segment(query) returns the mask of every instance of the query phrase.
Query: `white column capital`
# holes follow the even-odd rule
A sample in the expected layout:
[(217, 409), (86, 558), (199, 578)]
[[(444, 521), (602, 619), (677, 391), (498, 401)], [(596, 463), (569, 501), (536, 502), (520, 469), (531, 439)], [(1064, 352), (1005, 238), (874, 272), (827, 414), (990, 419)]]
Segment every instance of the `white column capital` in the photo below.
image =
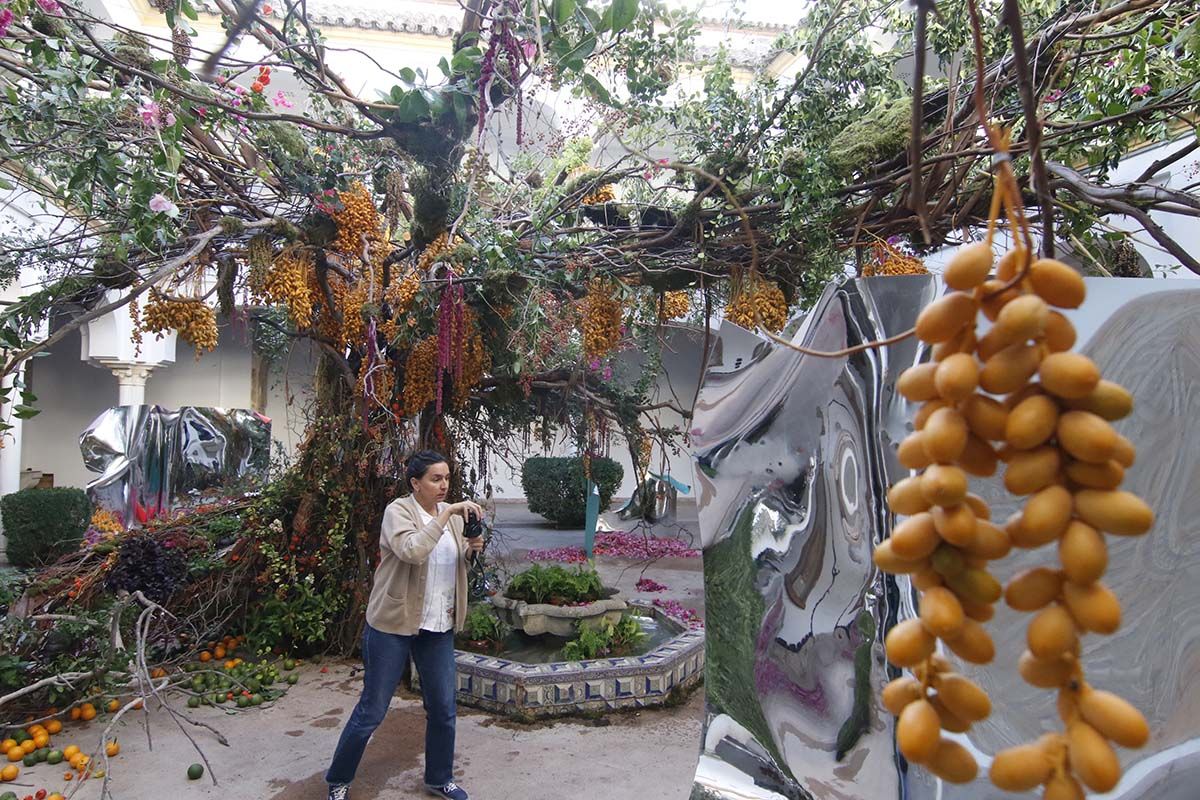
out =
[(147, 380), (157, 365), (140, 363), (123, 362), (110, 359), (98, 359), (101, 365), (110, 370), (118, 380), (118, 405), (142, 405), (145, 401), (145, 388)]

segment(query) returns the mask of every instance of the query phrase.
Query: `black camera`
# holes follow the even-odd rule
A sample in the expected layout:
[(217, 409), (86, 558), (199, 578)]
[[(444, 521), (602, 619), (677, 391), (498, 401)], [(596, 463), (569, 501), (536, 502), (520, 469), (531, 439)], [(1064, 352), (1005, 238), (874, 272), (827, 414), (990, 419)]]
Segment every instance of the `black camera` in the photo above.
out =
[(469, 511), (467, 520), (464, 526), (464, 537), (468, 539), (475, 539), (482, 535), (483, 531), (483, 524), (473, 511)]

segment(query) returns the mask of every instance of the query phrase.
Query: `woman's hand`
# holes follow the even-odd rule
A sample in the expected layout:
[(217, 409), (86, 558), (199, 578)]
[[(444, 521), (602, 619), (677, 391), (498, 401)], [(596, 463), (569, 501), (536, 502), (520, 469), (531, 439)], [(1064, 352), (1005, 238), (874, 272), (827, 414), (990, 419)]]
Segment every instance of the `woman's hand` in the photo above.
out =
[(450, 506), (451, 514), (456, 513), (462, 516), (465, 521), (469, 519), (469, 514), (474, 513), (481, 522), (484, 518), (484, 514), (482, 508), (477, 504), (468, 500), (464, 500)]
[(477, 554), (482, 552), (485, 546), (484, 537), (480, 536), (475, 538), (466, 540), (467, 554)]

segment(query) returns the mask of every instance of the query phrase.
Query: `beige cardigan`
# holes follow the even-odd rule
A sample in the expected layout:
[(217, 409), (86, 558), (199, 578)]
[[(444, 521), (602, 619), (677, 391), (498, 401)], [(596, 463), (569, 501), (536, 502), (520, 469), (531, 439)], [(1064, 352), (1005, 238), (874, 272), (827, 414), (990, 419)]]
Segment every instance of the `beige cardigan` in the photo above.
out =
[(436, 516), (429, 524), (422, 524), (419, 507), (414, 498), (410, 496), (393, 500), (385, 509), (381, 529), (381, 558), (374, 575), (374, 581), (366, 612), (367, 624), (381, 632), (403, 635), (414, 635), (418, 633), (422, 615), (429, 556), (442, 535), (453, 535), (460, 556), (457, 567), (454, 630), (461, 630), (466, 617), (468, 593), (467, 588), (466, 547), (463, 535), (463, 518), (457, 514), (451, 515), (448, 534), (444, 534), (437, 524)]

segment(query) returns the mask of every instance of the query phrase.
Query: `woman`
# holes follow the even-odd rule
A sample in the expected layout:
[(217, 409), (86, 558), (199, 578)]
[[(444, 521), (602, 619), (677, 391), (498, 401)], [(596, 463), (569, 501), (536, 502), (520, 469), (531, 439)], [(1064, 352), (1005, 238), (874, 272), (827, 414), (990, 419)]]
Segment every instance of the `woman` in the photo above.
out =
[(464, 624), (467, 606), (467, 556), (483, 550), (483, 536), (468, 540), (463, 536), (464, 522), (471, 512), (482, 520), (482, 509), (470, 500), (448, 505), (443, 502), (449, 489), (450, 469), (445, 457), (431, 450), (414, 454), (406, 466), (406, 477), (412, 495), (392, 501), (384, 512), (381, 533), (381, 555), (368, 604), (362, 650), (365, 671), (363, 693), (344, 728), (326, 776), (329, 800), (345, 800), (369, 738), (384, 718), (410, 653), (419, 673), (427, 720), (425, 783), (430, 794), (451, 800), (468, 800), (467, 793), (453, 782), (456, 706), (454, 631)]

